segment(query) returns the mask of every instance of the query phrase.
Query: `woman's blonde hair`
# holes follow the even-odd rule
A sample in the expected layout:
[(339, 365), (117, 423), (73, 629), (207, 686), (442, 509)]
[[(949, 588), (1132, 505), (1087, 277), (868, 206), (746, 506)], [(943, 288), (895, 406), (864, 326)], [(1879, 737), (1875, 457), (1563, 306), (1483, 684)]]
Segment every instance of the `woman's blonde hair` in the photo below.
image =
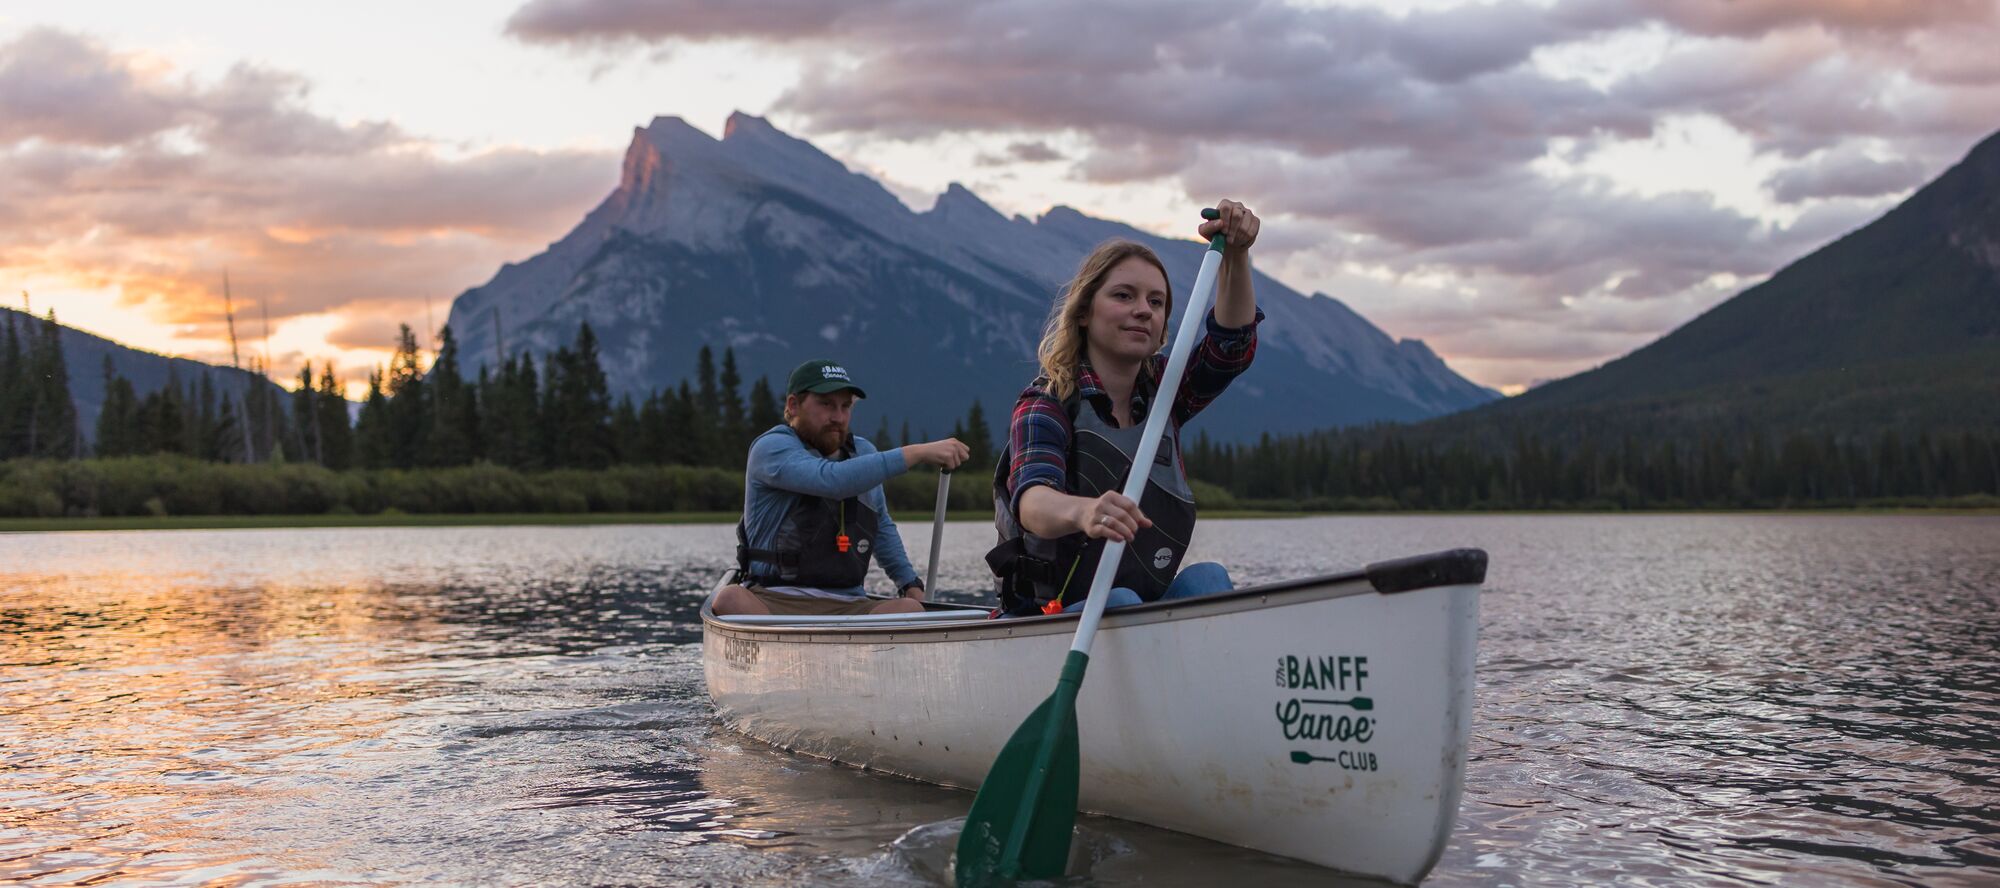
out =
[[(1059, 399), (1066, 399), (1076, 391), (1078, 367), (1083, 357), (1086, 338), (1084, 331), (1095, 297), (1113, 268), (1130, 258), (1142, 259), (1160, 271), (1163, 281), (1167, 281), (1167, 271), (1155, 253), (1146, 246), (1128, 240), (1116, 239), (1101, 244), (1081, 262), (1075, 275), (1064, 288), (1049, 318), (1037, 350), (1041, 374), (1048, 381), (1047, 392)], [(1173, 305), (1172, 288), (1168, 283), (1163, 321), (1170, 320)], [(1164, 345), (1167, 325), (1163, 322), (1159, 342), (1154, 343), (1156, 350)], [(1142, 374), (1151, 375), (1150, 365), (1141, 367)]]

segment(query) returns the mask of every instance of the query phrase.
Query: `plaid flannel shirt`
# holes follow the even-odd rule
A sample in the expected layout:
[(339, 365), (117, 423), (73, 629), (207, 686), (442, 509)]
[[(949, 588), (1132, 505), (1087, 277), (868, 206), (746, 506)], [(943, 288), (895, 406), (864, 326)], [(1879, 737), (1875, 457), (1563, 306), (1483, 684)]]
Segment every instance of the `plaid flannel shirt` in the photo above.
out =
[[(1041, 483), (1060, 491), (1067, 491), (1067, 460), (1074, 429), (1060, 399), (1033, 383), (1021, 392), (1013, 411), (1009, 431), (1010, 466), (1008, 484), (1009, 506), (1018, 522), (1020, 493)], [(1219, 395), (1253, 360), (1256, 345), (1255, 328), (1265, 317), (1260, 309), (1250, 324), (1240, 328), (1221, 327), (1211, 310), (1206, 317), (1206, 334), (1193, 350), (1171, 413), (1169, 434), (1178, 442), (1180, 429)], [(1077, 386), (1082, 397), (1107, 423), (1114, 422), (1111, 401), (1095, 371), (1086, 362), (1079, 370)], [(1132, 394), (1131, 422), (1143, 423), (1157, 388), (1142, 379)], [(1152, 379), (1164, 375), (1166, 356), (1154, 355)]]

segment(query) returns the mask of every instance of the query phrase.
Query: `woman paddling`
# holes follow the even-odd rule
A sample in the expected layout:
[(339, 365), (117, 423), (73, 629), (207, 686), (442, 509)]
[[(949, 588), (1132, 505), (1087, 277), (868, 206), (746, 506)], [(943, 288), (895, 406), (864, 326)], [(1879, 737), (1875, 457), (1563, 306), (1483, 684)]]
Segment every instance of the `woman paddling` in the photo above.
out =
[(1220, 232), (1228, 239), (1205, 335), (1191, 357), (1140, 504), (1120, 494), (1167, 359), (1161, 354), (1174, 301), (1164, 267), (1150, 248), (1118, 239), (1101, 245), (1085, 259), (1059, 299), (1038, 348), (1040, 375), (1021, 393), (1011, 417), (1008, 449), (997, 465), (994, 480), (995, 519), (1002, 543), (987, 555), (998, 580), (1001, 613), (1016, 616), (1081, 608), (1106, 539), (1129, 543), (1116, 572), (1107, 608), (1230, 590), (1228, 571), (1212, 561), (1180, 568), (1197, 516), (1178, 444), (1180, 429), (1250, 365), (1255, 349), (1255, 326), (1264, 317), (1255, 305), (1248, 252), (1258, 235), (1259, 219), (1239, 202), (1218, 203), (1219, 218), (1199, 226), (1202, 240)]

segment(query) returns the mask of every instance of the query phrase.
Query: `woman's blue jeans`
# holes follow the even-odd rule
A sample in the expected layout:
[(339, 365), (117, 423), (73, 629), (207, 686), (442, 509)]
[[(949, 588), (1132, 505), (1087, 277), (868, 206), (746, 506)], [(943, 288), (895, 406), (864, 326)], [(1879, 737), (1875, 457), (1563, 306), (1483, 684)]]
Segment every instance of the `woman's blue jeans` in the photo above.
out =
[[(1201, 562), (1183, 567), (1160, 600), (1191, 598), (1229, 591), (1234, 587), (1226, 568), (1215, 562)], [(1129, 588), (1117, 587), (1111, 589), (1106, 608), (1113, 609), (1144, 603), (1138, 594)], [(1085, 603), (1080, 601), (1064, 608), (1065, 614), (1081, 611)]]

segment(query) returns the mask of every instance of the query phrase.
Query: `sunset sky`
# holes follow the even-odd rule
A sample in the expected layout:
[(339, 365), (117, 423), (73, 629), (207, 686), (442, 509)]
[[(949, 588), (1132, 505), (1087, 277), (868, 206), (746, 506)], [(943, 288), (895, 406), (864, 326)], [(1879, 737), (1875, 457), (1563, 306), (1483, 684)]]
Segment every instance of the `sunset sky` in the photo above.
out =
[(1422, 338), (1472, 380), (1506, 390), (1585, 369), (1645, 343), (1809, 250), (1875, 217), (2000, 125), (2000, 0), (1556, 0), (1552, 2), (874, 2), (582, 0), (118, 3), (65, 1), (0, 5), (0, 292), (84, 329), (147, 349), (227, 364), (221, 280), (227, 268), (242, 334), (255, 340), (267, 310), (276, 372), (331, 358), (356, 387), (400, 324), (442, 323), (452, 298), (561, 236), (613, 187), (632, 127), (673, 114), (715, 135), (732, 109), (759, 115), (884, 183), (918, 210), (956, 180), (1005, 212), (1038, 215), (1057, 203), (1165, 233), (1192, 233), (1191, 208), (1235, 196), (1265, 217), (1259, 266), (1297, 289), (1337, 296), (1395, 336)]

